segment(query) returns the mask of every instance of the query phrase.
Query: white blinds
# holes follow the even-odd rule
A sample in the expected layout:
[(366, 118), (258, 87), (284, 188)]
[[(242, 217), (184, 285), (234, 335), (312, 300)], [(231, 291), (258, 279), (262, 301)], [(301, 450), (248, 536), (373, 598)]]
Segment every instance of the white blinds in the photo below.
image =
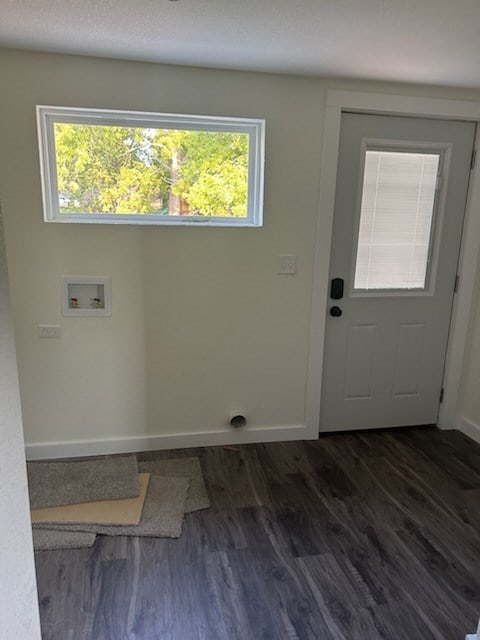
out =
[(367, 150), (366, 155), (354, 287), (361, 290), (382, 289), (425, 289), (436, 182), (440, 156), (437, 154)]

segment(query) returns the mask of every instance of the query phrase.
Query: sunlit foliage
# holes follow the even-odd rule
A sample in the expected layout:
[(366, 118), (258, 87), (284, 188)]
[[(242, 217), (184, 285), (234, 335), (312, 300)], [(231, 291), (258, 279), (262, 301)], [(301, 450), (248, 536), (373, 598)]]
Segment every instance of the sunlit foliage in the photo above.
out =
[(198, 216), (247, 217), (248, 167), (248, 134), (214, 131), (198, 131), (139, 128), (102, 125), (55, 123), (55, 145), (60, 213), (153, 214)]

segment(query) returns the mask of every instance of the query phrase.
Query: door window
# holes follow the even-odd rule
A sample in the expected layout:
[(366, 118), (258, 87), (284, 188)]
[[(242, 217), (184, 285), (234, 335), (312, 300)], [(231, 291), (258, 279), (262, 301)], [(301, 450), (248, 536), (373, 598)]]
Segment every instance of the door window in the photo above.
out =
[(432, 254), (432, 243), (436, 197), (441, 159), (441, 155), (437, 152), (390, 149), (374, 149), (367, 146), (364, 159), (364, 169), (354, 277), (354, 290), (360, 292), (387, 290), (425, 290), (428, 285), (430, 258)]

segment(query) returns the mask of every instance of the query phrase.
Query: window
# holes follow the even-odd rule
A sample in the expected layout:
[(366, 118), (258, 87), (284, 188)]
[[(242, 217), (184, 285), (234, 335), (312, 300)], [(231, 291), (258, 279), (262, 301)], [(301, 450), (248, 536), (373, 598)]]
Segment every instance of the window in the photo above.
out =
[(432, 248), (432, 235), (437, 187), (441, 155), (437, 152), (421, 152), (366, 149), (354, 284), (354, 290), (425, 290), (428, 280), (428, 270)]
[(195, 116), (38, 106), (37, 111), (41, 159), (44, 220), (51, 222), (158, 224), (196, 224), (240, 226), (262, 226), (264, 139), (264, 120)]

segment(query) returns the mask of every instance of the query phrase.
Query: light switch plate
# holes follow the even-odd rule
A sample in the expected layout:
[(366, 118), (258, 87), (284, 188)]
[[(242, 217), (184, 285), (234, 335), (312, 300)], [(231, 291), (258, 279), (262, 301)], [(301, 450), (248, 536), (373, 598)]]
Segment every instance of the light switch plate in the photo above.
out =
[(292, 275), (296, 274), (297, 262), (297, 257), (294, 253), (289, 255), (278, 255), (278, 274), (287, 275)]

